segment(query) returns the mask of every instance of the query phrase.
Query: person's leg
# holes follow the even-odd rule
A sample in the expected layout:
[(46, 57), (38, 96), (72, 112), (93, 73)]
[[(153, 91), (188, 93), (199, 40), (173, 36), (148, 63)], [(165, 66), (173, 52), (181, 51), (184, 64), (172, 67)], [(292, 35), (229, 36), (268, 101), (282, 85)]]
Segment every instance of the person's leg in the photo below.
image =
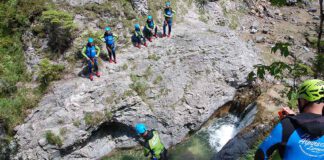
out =
[(89, 76), (89, 78), (92, 82), (93, 79), (92, 70), (93, 64), (92, 66), (92, 62), (90, 59), (88, 62)]
[(170, 37), (172, 29), (172, 20), (169, 20), (168, 25), (169, 29), (168, 36)]
[(163, 36), (167, 35), (166, 34), (166, 31), (167, 21), (165, 19), (163, 26)]
[(98, 64), (98, 59), (96, 58), (93, 59), (94, 67), (94, 71), (97, 72), (99, 71)]
[(114, 60), (115, 63), (117, 63), (116, 56), (116, 48), (114, 44), (112, 47), (112, 53)]
[(107, 48), (109, 59), (110, 64), (112, 59), (111, 53), (111, 50), (109, 45), (106, 46)]
[(165, 150), (160, 154), (160, 160), (168, 160), (167, 149), (163, 149)]
[(158, 38), (157, 37), (157, 29), (158, 29), (156, 25), (154, 33), (154, 37)]

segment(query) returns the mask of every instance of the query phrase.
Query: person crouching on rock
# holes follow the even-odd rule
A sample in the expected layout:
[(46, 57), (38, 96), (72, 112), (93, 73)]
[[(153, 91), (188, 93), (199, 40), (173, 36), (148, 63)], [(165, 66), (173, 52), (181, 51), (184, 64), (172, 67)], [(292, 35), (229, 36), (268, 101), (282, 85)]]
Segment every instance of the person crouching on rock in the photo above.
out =
[(104, 40), (106, 44), (106, 46), (109, 56), (109, 63), (113, 63), (114, 61), (115, 65), (117, 63), (116, 56), (116, 49), (115, 42), (118, 38), (118, 36), (113, 34), (110, 27), (106, 27), (105, 29), (105, 33), (100, 38)]
[(153, 37), (157, 38), (157, 29), (158, 29), (154, 22), (153, 18), (152, 16), (148, 16), (146, 23), (146, 26), (145, 26), (143, 31), (146, 38), (151, 42), (152, 42), (152, 37), (155, 36)]
[(171, 6), (170, 8), (171, 2), (166, 2), (166, 7), (164, 11), (165, 21), (164, 20), (163, 31), (163, 37), (166, 37), (166, 26), (168, 26), (168, 37), (172, 36), (171, 35), (171, 32), (173, 20), (173, 14), (177, 13), (176, 12), (172, 10)]
[(274, 128), (270, 134), (263, 142), (260, 146), (255, 155), (255, 160), (268, 160), (274, 151), (274, 150), (278, 149), (281, 159), (288, 160), (297, 160), (324, 159), (324, 118), (323, 114), (324, 104), (324, 81), (316, 79), (312, 80), (307, 80), (301, 84), (298, 90), (298, 108), (301, 114), (294, 115), (292, 111), (285, 110), (285, 118), (282, 119), (278, 125)]
[(135, 129), (137, 134), (141, 136), (145, 141), (142, 144), (144, 148), (144, 154), (146, 157), (150, 156), (150, 159), (153, 160), (167, 160), (167, 150), (162, 143), (157, 131), (155, 130), (147, 130), (145, 124), (138, 123), (140, 124), (136, 124)]
[(141, 28), (139, 24), (135, 24), (134, 28), (135, 27), (134, 35), (135, 34), (134, 36), (135, 44), (136, 47), (141, 48), (141, 45), (144, 44), (144, 46), (148, 47), (147, 46), (146, 40), (145, 38), (142, 31), (141, 32)]
[(82, 53), (82, 55), (86, 58), (88, 62), (89, 76), (90, 80), (93, 81), (93, 77), (92, 70), (94, 66), (94, 70), (97, 77), (101, 77), (100, 76), (98, 65), (98, 58), (100, 54), (100, 48), (94, 44), (94, 39), (89, 37), (87, 45), (83, 48)]

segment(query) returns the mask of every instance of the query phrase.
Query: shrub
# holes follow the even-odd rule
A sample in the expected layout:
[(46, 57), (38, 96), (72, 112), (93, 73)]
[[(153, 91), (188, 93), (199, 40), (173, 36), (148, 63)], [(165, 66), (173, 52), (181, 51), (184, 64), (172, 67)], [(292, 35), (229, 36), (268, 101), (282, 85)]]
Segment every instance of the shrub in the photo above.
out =
[(41, 83), (42, 86), (44, 87), (48, 86), (51, 81), (58, 80), (60, 79), (62, 74), (61, 73), (64, 69), (65, 67), (63, 65), (59, 65), (51, 64), (51, 63), (48, 59), (44, 59), (39, 63), (39, 67), (38, 78)]
[(86, 125), (93, 126), (97, 124), (98, 124), (105, 119), (105, 115), (103, 113), (99, 112), (95, 112), (93, 113), (86, 113), (84, 118)]
[(63, 53), (66, 49), (70, 47), (72, 42), (74, 38), (74, 32), (76, 29), (75, 25), (73, 21), (73, 16), (67, 12), (54, 10), (50, 10), (48, 11), (44, 11), (41, 18), (45, 26), (46, 31), (49, 36), (49, 40), (48, 45), (54, 52), (59, 52)]
[(47, 131), (45, 137), (46, 135), (46, 139), (48, 142), (49, 143), (53, 145), (55, 145), (59, 147), (60, 147), (64, 144), (63, 143), (61, 139), (58, 135), (56, 135), (50, 131)]

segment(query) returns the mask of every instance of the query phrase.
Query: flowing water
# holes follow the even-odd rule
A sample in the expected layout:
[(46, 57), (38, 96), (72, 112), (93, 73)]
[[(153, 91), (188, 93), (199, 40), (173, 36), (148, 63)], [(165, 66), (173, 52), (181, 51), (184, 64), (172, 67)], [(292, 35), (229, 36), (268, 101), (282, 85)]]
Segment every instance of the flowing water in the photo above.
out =
[[(186, 140), (175, 146), (169, 150), (170, 159), (173, 160), (185, 159), (186, 160), (211, 160), (212, 156), (221, 150), (225, 144), (239, 133), (243, 129), (252, 123), (257, 112), (257, 108), (254, 102), (246, 108), (244, 112), (237, 114), (233, 114), (231, 113), (225, 116), (214, 120)], [(142, 158), (136, 157), (142, 153), (141, 149), (140, 151), (133, 151), (132, 155), (128, 154), (125, 152), (117, 154), (109, 159), (116, 160), (136, 160)]]

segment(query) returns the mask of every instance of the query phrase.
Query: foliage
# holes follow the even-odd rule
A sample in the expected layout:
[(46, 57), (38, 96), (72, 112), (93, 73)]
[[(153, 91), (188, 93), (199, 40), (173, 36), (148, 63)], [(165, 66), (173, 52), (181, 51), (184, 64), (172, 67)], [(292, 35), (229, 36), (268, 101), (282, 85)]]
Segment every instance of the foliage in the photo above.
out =
[(64, 69), (65, 67), (62, 65), (51, 64), (51, 63), (48, 59), (44, 59), (40, 61), (39, 66), (38, 78), (41, 83), (42, 86), (44, 87), (48, 86), (51, 81), (58, 80), (60, 79), (62, 74), (61, 73)]
[(130, 76), (132, 81), (134, 82), (130, 85), (130, 88), (134, 90), (136, 92), (137, 92), (138, 95), (142, 97), (146, 96), (146, 95), (145, 91), (146, 92), (148, 88), (148, 85), (146, 81), (142, 78), (136, 75), (132, 74)]
[(159, 84), (163, 79), (164, 78), (160, 75), (158, 76), (157, 76), (153, 83), (155, 84)]
[(290, 44), (286, 43), (277, 43), (271, 50), (272, 53), (277, 53), (275, 52), (280, 51), (281, 56), (285, 57), (289, 57), (293, 59), (293, 63), (287, 63), (279, 61), (275, 62), (274, 62), (270, 65), (262, 65), (260, 64), (255, 66), (256, 70), (256, 74), (253, 70), (248, 76), (248, 80), (252, 81), (256, 79), (256, 78), (260, 78), (262, 80), (264, 79), (266, 74), (270, 74), (272, 76), (276, 79), (281, 80), (289, 78), (292, 78), (294, 83), (293, 86), (285, 85), (289, 86), (290, 90), (286, 93), (289, 100), (289, 105), (290, 107), (294, 107), (297, 103), (297, 94), (296, 92), (297, 88), (296, 81), (300, 79), (303, 76), (314, 76), (315, 72), (314, 72), (312, 67), (302, 63), (302, 62), (298, 60), (296, 56), (289, 52), (289, 48)]
[(50, 131), (47, 131), (45, 135), (46, 139), (48, 142), (49, 143), (53, 145), (55, 145), (59, 147), (60, 147), (64, 144), (63, 143), (61, 139), (58, 135), (56, 135)]
[(45, 28), (49, 36), (49, 40), (48, 44), (52, 51), (57, 52), (63, 53), (66, 49), (70, 47), (72, 42), (74, 38), (74, 32), (76, 29), (75, 25), (73, 21), (73, 16), (69, 13), (64, 11), (52, 10), (47, 10), (49, 11), (44, 11), (42, 14), (41, 20), (43, 21)]
[(287, 1), (285, 0), (270, 0), (271, 4), (275, 6), (279, 6), (279, 7), (283, 6), (287, 4)]
[(86, 125), (93, 126), (98, 124), (104, 120), (105, 119), (105, 115), (103, 113), (99, 112), (95, 112), (93, 113), (86, 113), (84, 118)]
[(315, 58), (314, 63), (313, 65), (315, 69), (314, 69), (316, 72), (316, 76), (314, 76), (318, 78), (320, 77), (324, 77), (324, 54), (318, 54)]

